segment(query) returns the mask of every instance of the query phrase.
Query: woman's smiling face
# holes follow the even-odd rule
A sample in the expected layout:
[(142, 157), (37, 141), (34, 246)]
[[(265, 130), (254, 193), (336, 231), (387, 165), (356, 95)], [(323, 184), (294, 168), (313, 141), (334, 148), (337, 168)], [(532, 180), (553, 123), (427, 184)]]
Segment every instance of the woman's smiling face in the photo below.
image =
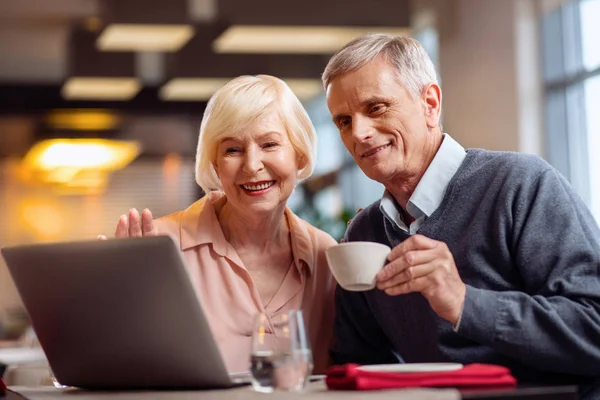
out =
[(301, 167), (298, 162), (298, 156), (290, 141), (284, 124), (276, 111), (271, 111), (258, 118), (230, 136), (226, 137), (219, 141), (214, 166), (228, 200), (236, 209), (246, 212), (271, 212), (285, 204), (296, 184), (298, 171)]

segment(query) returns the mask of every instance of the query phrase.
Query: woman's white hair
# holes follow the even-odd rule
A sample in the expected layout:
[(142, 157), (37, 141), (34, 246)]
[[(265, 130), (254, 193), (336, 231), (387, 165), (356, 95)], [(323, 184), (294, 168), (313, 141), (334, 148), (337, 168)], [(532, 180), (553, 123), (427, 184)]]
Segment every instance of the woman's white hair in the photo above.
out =
[(195, 173), (196, 181), (205, 193), (214, 190), (222, 190), (222, 185), (213, 166), (216, 160), (218, 144), (222, 138), (234, 135), (241, 131), (244, 126), (273, 111), (277, 112), (287, 132), (290, 141), (297, 154), (299, 160), (306, 162), (306, 166), (298, 171), (297, 179), (306, 179), (312, 174), (316, 149), (316, 133), (313, 125), (306, 111), (297, 97), (284, 81), (275, 77), (267, 75), (241, 76), (231, 80), (217, 91), (208, 102), (200, 127), (196, 157)]
[(382, 34), (366, 34), (348, 43), (333, 56), (328, 63), (323, 73), (322, 80), (325, 90), (334, 79), (345, 74), (360, 68), (380, 55), (387, 61), (396, 67), (399, 79), (413, 98), (417, 98), (425, 86), (432, 82), (438, 83), (434, 64), (422, 46), (417, 40), (407, 37)]

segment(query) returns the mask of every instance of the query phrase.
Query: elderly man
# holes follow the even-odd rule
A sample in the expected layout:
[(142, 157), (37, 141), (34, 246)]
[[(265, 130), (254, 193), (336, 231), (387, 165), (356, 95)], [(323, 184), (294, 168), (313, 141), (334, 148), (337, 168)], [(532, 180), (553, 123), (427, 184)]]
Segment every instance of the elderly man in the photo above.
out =
[(411, 38), (373, 34), (352, 41), (332, 57), (323, 74), (328, 106), (345, 146), (366, 175), (386, 187), (383, 197), (357, 214), (347, 230), (345, 241), (376, 241), (393, 247), (387, 266), (377, 275), (377, 288), (366, 292), (351, 292), (336, 288), (335, 341), (330, 353), (335, 363), (377, 363), (450, 361), (462, 363), (492, 363), (507, 366), (521, 382), (577, 383), (582, 386), (581, 395), (600, 399), (600, 231), (592, 215), (568, 183), (555, 169), (538, 157), (516, 153), (464, 148), (440, 128), (442, 94), (433, 64), (421, 45)]

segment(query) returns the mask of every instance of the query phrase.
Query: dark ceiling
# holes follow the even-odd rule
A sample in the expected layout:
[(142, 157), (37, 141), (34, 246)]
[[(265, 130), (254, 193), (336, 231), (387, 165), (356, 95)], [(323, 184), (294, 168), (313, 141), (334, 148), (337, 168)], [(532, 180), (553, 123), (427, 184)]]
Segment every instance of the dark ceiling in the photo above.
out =
[[(211, 42), (230, 25), (376, 26), (409, 27), (411, 19), (411, 0), (312, 0), (292, 1), (270, 0), (184, 0), (185, 8), (176, 8), (177, 0), (1, 0), (0, 5), (0, 117), (0, 155), (18, 154), (28, 147), (31, 140), (48, 133), (48, 128), (39, 123), (51, 109), (67, 109), (96, 108), (112, 110), (132, 120), (136, 118), (181, 118), (193, 127), (191, 135), (196, 135), (197, 123), (205, 108), (205, 101), (161, 101), (158, 96), (159, 87), (170, 77), (231, 76), (265, 73), (281, 77), (318, 78), (331, 54), (215, 54), (211, 49)], [(81, 43), (99, 34), (105, 25), (112, 22), (149, 23), (187, 23), (195, 25), (196, 33), (190, 42), (176, 53), (137, 53), (121, 54), (102, 64), (89, 48), (82, 50)], [(133, 99), (126, 101), (79, 101), (65, 100), (60, 93), (62, 85), (74, 72), (101, 67), (107, 71), (129, 58), (133, 74), (141, 78), (143, 87)], [(180, 151), (189, 150), (189, 140), (184, 139)], [(22, 140), (7, 137), (7, 135), (22, 135)], [(25, 125), (34, 131), (25, 135)]]

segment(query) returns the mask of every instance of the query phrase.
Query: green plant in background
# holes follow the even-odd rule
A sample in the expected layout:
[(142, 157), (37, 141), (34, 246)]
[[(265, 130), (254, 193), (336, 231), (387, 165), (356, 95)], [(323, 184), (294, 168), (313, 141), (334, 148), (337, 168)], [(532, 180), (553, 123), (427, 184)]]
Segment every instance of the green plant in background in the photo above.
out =
[(327, 217), (325, 216), (316, 209), (312, 207), (305, 207), (296, 211), (297, 215), (308, 222), (312, 225), (328, 233), (339, 242), (343, 237), (345, 233), (347, 225), (351, 218), (355, 215), (354, 211), (345, 208), (339, 215), (333, 218)]

